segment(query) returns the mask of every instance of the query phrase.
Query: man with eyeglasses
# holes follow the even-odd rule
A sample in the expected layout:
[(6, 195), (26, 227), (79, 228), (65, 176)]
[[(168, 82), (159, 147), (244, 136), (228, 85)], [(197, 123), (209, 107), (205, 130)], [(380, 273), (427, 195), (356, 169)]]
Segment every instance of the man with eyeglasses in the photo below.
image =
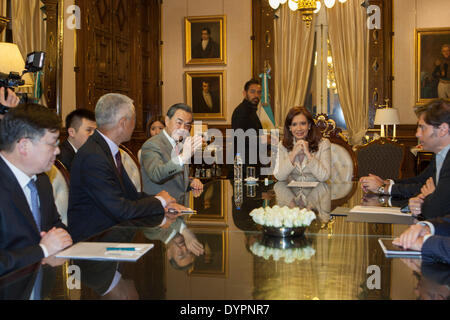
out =
[(180, 103), (174, 105), (169, 108), (165, 121), (166, 127), (161, 134), (155, 136), (147, 140), (142, 147), (141, 164), (141, 170), (143, 182), (143, 187), (145, 192), (154, 194), (162, 190), (166, 190), (179, 201), (189, 189), (199, 190), (203, 190), (203, 184), (197, 179), (189, 179), (189, 163), (191, 158), (195, 151), (202, 146), (202, 137), (198, 136), (190, 137), (190, 131), (193, 120), (192, 110), (189, 106)]
[(0, 264), (0, 275), (37, 262), (42, 259), (56, 253), (72, 244), (72, 239), (61, 221), (54, 202), (52, 187), (48, 177), (44, 172), (50, 170), (59, 152), (58, 141), (61, 123), (57, 115), (43, 106), (35, 104), (26, 104), (9, 110), (5, 116), (0, 122)]

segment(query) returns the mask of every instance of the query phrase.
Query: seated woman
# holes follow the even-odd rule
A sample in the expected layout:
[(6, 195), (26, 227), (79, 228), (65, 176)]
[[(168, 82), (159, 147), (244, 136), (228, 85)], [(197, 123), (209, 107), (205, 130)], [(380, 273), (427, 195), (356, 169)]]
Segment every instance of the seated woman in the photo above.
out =
[(331, 145), (328, 139), (322, 138), (322, 134), (315, 124), (311, 114), (305, 107), (294, 107), (289, 110), (284, 125), (284, 136), (278, 147), (278, 153), (274, 173), (275, 178), (281, 181), (292, 181), (290, 180), (311, 182), (315, 181), (324, 182), (330, 178), (331, 164)]
[(156, 117), (151, 118), (149, 122), (147, 123), (146, 127), (146, 131), (147, 137), (151, 138), (152, 137), (160, 133), (165, 127), (165, 121), (164, 117), (160, 116), (156, 116)]

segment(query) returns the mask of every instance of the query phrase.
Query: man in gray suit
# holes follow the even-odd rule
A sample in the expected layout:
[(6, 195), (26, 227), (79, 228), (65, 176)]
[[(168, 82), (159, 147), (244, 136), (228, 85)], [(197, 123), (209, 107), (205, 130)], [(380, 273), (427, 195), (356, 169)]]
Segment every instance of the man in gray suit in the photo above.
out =
[(203, 184), (197, 179), (190, 180), (188, 164), (195, 150), (201, 147), (203, 139), (199, 136), (190, 137), (190, 133), (191, 125), (193, 120), (191, 108), (185, 104), (179, 103), (169, 108), (165, 120), (166, 128), (159, 134), (151, 138), (145, 142), (142, 148), (141, 160), (141, 169), (144, 191), (151, 194), (156, 194), (162, 190), (166, 190), (171, 195), (178, 201), (187, 192), (189, 187), (199, 190), (203, 189)]

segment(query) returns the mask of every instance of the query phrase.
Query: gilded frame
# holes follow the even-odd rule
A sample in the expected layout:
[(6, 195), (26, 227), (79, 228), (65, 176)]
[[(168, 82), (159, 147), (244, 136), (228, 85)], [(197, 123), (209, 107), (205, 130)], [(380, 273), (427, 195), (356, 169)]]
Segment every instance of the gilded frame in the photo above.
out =
[[(226, 94), (226, 70), (209, 70), (207, 71), (189, 71), (185, 72), (185, 79), (186, 85), (185, 89), (186, 97), (186, 103), (193, 108), (194, 120), (226, 120), (226, 104), (225, 100)], [(213, 105), (211, 111), (206, 106), (202, 94), (202, 86), (205, 81), (209, 83), (209, 87), (212, 99), (211, 97)]]
[(441, 49), (444, 44), (450, 44), (450, 28), (423, 28), (415, 30), (415, 57), (416, 103), (419, 104), (424, 104), (438, 98), (437, 87), (440, 80), (434, 76), (437, 66), (438, 61), (442, 59)]
[(207, 227), (196, 227), (191, 229), (198, 241), (203, 244), (205, 252), (195, 259), (193, 267), (189, 271), (189, 276), (207, 277), (216, 278), (226, 278), (228, 275), (228, 252), (229, 250), (228, 227), (217, 227), (213, 228)]
[[(227, 224), (227, 205), (228, 195), (226, 182), (228, 180), (218, 179), (204, 184), (204, 190), (200, 196), (194, 200), (193, 192), (190, 193), (189, 205), (191, 209), (197, 210), (197, 214), (189, 216), (187, 221), (190, 225), (197, 224)], [(209, 208), (205, 208), (206, 203), (205, 198), (209, 196), (207, 195), (210, 194), (211, 199)], [(214, 213), (207, 212), (210, 207)], [(218, 199), (214, 198), (219, 195)], [(198, 207), (200, 203), (202, 207)]]
[[(185, 17), (185, 65), (226, 65), (227, 61), (226, 49), (227, 45), (226, 36), (226, 15), (219, 15), (215, 16), (207, 16)], [(201, 33), (203, 28), (209, 28), (210, 31), (211, 41), (206, 50), (201, 50)], [(193, 39), (193, 32), (199, 35), (198, 41)]]

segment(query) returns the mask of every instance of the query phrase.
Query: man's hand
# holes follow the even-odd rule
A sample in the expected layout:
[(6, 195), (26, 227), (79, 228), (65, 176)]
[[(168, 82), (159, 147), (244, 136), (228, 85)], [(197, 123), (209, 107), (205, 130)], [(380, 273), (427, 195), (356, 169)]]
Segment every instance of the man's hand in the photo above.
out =
[(361, 185), (362, 190), (367, 193), (370, 192), (376, 193), (378, 188), (384, 184), (385, 182), (379, 177), (375, 175), (371, 174), (369, 174), (369, 176), (362, 177), (359, 181)]
[(430, 230), (428, 226), (424, 226), (419, 224), (417, 224), (410, 227), (404, 232), (403, 232), (399, 238), (396, 238), (393, 242), (394, 245), (400, 246), (406, 249), (421, 250), (423, 242), (423, 237), (428, 234), (430, 234)]
[(191, 191), (194, 198), (196, 198), (200, 197), (203, 192), (203, 189), (201, 190), (194, 189)]
[(12, 90), (8, 88), (7, 90), (8, 96), (6, 100), (5, 97), (5, 89), (6, 88), (2, 87), (0, 89), (0, 104), (2, 104), (4, 106), (12, 108), (17, 106), (19, 104), (20, 100), (17, 96)]
[(425, 184), (426, 185), (423, 185), (421, 189), (421, 193), (424, 198), (431, 194), (435, 191), (435, 186), (434, 181), (432, 177), (431, 177), (429, 178), (428, 178)]
[(184, 164), (188, 163), (195, 151), (202, 147), (203, 142), (203, 138), (198, 135), (194, 135), (196, 136), (188, 136), (185, 140), (184, 144), (183, 145), (183, 149), (181, 155), (182, 160), (183, 164)]
[(47, 265), (46, 264), (52, 267), (55, 267), (63, 265), (69, 259), (61, 258), (57, 258), (54, 256), (50, 256), (48, 257), (43, 259), (41, 262), (43, 265)]
[(169, 193), (164, 190), (155, 195), (161, 197), (165, 200), (166, 204), (166, 208), (169, 204), (173, 203), (176, 203), (176, 201)]
[(73, 244), (72, 238), (67, 231), (61, 228), (57, 228), (53, 227), (52, 229), (47, 232), (41, 232), (41, 239), (40, 244), (43, 244), (46, 248), (48, 252), (49, 256), (50, 256), (56, 253)]
[(190, 185), (193, 190), (203, 190), (203, 186), (202, 182), (198, 179), (193, 179)]
[(408, 204), (410, 210), (412, 214), (412, 216), (416, 217), (421, 214), (421, 207), (424, 201), (425, 197), (421, 194), (420, 194), (416, 197), (410, 198)]
[(187, 228), (185, 228), (182, 233), (184, 237), (186, 248), (195, 255), (198, 256), (204, 253), (204, 249), (202, 244), (200, 243), (192, 232), (192, 231)]

